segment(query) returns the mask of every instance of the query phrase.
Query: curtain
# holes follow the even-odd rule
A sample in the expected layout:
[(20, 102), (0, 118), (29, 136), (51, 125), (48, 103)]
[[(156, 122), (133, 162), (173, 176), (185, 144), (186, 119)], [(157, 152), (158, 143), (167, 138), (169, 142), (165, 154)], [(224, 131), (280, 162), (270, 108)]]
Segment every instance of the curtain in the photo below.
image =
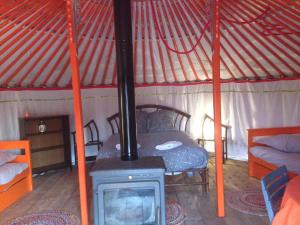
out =
[[(247, 129), (252, 128), (294, 126), (300, 125), (300, 81), (294, 81), (265, 82), (259, 83), (234, 83), (222, 84), (222, 123), (232, 126), (229, 130), (229, 157), (239, 159), (247, 159)], [(74, 131), (74, 123), (73, 100), (72, 91), (3, 91), (0, 95), (0, 114), (1, 118), (0, 129), (0, 140), (6, 140), (19, 139), (19, 118), (23, 118), (26, 112), (31, 117), (35, 117), (66, 114), (70, 116), (70, 130)], [(202, 136), (202, 123), (205, 113), (213, 117), (213, 109), (212, 86), (208, 84), (200, 84), (202, 85), (178, 86), (166, 86), (146, 87), (136, 88), (136, 104), (160, 104), (174, 107), (187, 112), (192, 115), (188, 128), (188, 132), (191, 137), (195, 139)], [(88, 122), (91, 118), (95, 120), (99, 128), (101, 139), (105, 141), (111, 135), (111, 130), (106, 118), (117, 112), (118, 106), (117, 89), (113, 88), (106, 88), (104, 89), (90, 89), (82, 91), (84, 123)]]

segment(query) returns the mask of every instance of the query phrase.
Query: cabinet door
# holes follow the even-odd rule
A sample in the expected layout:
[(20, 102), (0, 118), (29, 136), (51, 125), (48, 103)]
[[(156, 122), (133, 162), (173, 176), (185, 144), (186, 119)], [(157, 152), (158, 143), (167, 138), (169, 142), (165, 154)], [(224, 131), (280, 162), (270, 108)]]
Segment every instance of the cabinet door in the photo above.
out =
[(52, 169), (60, 167), (64, 167), (65, 163), (64, 150), (63, 148), (57, 148), (53, 149), (45, 151), (33, 152), (31, 156), (32, 162), (32, 167), (34, 172), (43, 171), (48, 169)]
[(31, 146), (31, 152), (42, 151), (48, 149), (60, 147), (64, 148), (64, 141), (63, 134), (62, 132), (58, 132), (56, 133), (45, 133), (40, 135), (30, 136), (27, 138), (30, 142)]

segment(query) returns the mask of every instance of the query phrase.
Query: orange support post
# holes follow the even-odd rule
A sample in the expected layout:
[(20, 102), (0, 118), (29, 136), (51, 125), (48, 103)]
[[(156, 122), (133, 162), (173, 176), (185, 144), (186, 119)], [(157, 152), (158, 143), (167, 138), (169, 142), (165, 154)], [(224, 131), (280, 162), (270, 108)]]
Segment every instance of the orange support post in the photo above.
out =
[(88, 214), (87, 187), (86, 176), (85, 153), (84, 143), (83, 128), (83, 120), (82, 109), (81, 96), (80, 85), (79, 70), (78, 59), (76, 38), (75, 17), (73, 9), (73, 5), (75, 0), (67, 0), (66, 2), (68, 26), (69, 37), (69, 41), (70, 59), (72, 71), (72, 85), (74, 100), (75, 125), (76, 131), (77, 154), (78, 158), (78, 171), (79, 181), (80, 195), (81, 217), (81, 225), (88, 225), (89, 221)]
[(219, 0), (213, 0), (213, 53), (212, 57), (213, 85), (213, 95), (214, 117), (214, 127), (216, 160), (216, 184), (217, 206), (217, 214), (220, 218), (225, 216), (224, 197), (224, 187), (223, 164), (223, 160), (221, 130), (221, 94), (220, 71), (220, 17)]

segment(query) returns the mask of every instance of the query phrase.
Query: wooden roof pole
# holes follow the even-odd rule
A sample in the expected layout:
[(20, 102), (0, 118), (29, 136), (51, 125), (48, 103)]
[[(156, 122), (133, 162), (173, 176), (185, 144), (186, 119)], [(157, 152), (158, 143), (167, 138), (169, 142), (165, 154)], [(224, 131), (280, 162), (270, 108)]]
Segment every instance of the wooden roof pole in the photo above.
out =
[(68, 34), (69, 44), (70, 58), (72, 73), (72, 85), (74, 100), (74, 106), (76, 137), (77, 148), (78, 164), (79, 187), (80, 191), (81, 220), (81, 225), (88, 225), (89, 221), (88, 214), (87, 191), (86, 176), (85, 153), (84, 143), (83, 128), (83, 121), (82, 108), (81, 97), (80, 84), (79, 71), (78, 58), (76, 38), (75, 17), (74, 13), (73, 6), (75, 0), (67, 0), (66, 2), (68, 27), (69, 36)]
[(216, 161), (215, 166), (216, 164), (216, 185), (217, 207), (217, 217), (225, 217), (224, 196), (224, 188), (223, 165), (223, 160), (221, 132), (221, 94), (220, 71), (220, 10), (219, 6), (220, 6), (219, 0), (212, 0), (213, 4), (213, 51), (212, 60), (213, 82), (213, 95), (214, 117), (214, 130)]

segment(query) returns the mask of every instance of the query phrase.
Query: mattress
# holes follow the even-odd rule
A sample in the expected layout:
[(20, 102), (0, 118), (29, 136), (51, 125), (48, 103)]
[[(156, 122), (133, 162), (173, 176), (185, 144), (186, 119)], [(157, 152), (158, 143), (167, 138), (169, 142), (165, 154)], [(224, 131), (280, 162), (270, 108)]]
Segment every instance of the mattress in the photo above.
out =
[(7, 163), (5, 164), (0, 166), (0, 185), (2, 185), (8, 183), (14, 179), (14, 177), (21, 173), (27, 168), (28, 168), (28, 164), (26, 163)]
[(281, 166), (285, 165), (289, 171), (299, 174), (300, 174), (300, 153), (290, 153), (282, 152), (273, 148), (261, 146), (251, 147), (250, 152), (256, 157), (262, 159), (277, 166)]
[[(164, 160), (167, 172), (178, 172), (188, 170), (190, 169), (203, 168), (207, 167), (208, 159), (208, 154), (206, 150), (198, 145), (198, 144), (187, 135), (185, 133), (177, 131), (171, 131), (167, 132), (147, 133), (137, 134), (137, 142), (141, 146), (138, 150), (139, 157), (150, 156), (161, 156)], [(120, 143), (119, 138), (119, 134), (114, 134), (104, 143), (103, 148), (99, 152), (97, 158), (100, 159), (107, 158), (120, 157), (120, 151), (116, 149), (116, 145)], [(181, 146), (168, 150), (156, 150), (154, 146), (162, 144), (169, 141), (177, 141), (182, 142)]]

